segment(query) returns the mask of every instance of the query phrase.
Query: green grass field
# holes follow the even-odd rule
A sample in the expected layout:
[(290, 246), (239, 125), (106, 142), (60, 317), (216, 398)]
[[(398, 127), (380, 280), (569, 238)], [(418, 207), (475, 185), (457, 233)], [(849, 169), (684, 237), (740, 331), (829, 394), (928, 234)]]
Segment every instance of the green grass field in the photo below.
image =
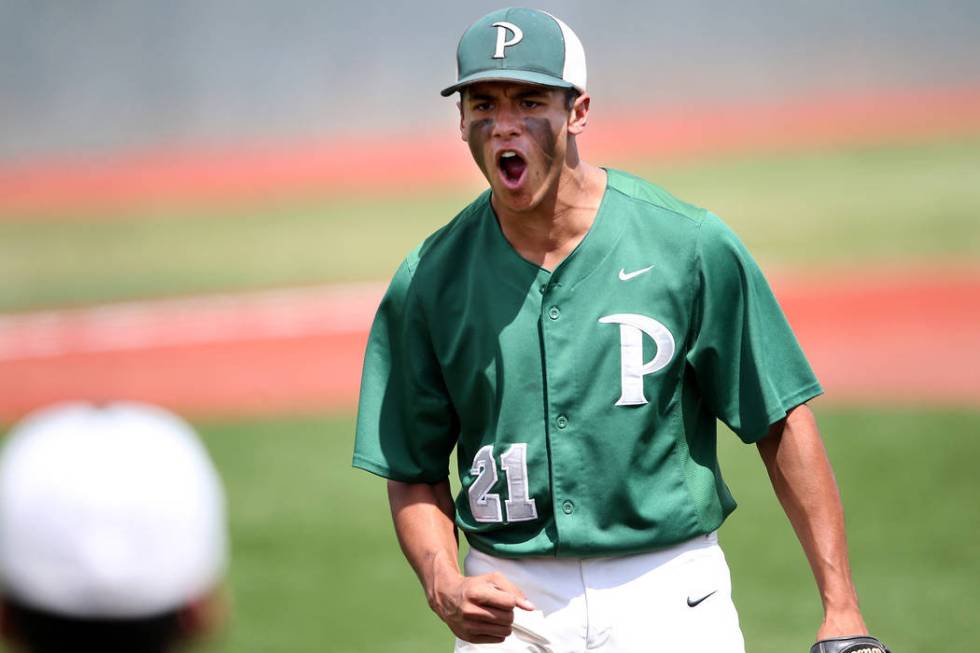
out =
[[(451, 650), (451, 635), (429, 611), (416, 580), (398, 548), (388, 514), (384, 480), (350, 467), (353, 417), (337, 415), (197, 423), (225, 481), (229, 500), (233, 548), (229, 583), (233, 616), (219, 636), (195, 650), (205, 653), (323, 653), (434, 653)], [(848, 519), (852, 563), (867, 622), (897, 652), (942, 650), (972, 651), (980, 640), (980, 623), (976, 618), (976, 581), (980, 576), (980, 513), (975, 462), (980, 456), (980, 412), (954, 412), (823, 408), (818, 401), (815, 407), (841, 488)], [(781, 653), (807, 650), (820, 617), (818, 598), (804, 558), (770, 488), (756, 450), (726, 432), (721, 439), (721, 463), (740, 505), (720, 533), (731, 567), (748, 653)]]
[[(93, 220), (74, 215), (48, 221), (8, 218), (0, 223), (0, 311), (57, 305), (298, 284), (387, 278), (408, 250), (460, 210), (475, 193), (476, 188), (412, 197), (405, 200), (352, 198), (250, 207), (136, 212), (122, 219)], [(622, 164), (689, 201), (710, 208), (729, 222), (763, 263), (784, 266), (900, 259), (904, 262), (980, 258), (980, 137), (918, 145), (865, 147), (817, 152), (721, 159), (675, 166)]]
[[(430, 653), (450, 650), (451, 636), (429, 611), (416, 580), (399, 552), (389, 518), (383, 480), (350, 468), (353, 420), (346, 416), (200, 424), (201, 429), (225, 479), (230, 497), (234, 552), (231, 581), (235, 616), (223, 638), (205, 650), (212, 652), (306, 651)], [(897, 651), (931, 651), (939, 641), (949, 650), (971, 650), (980, 640), (980, 627), (975, 616), (976, 580), (980, 575), (980, 514), (974, 461), (980, 456), (980, 413), (922, 412), (824, 409), (816, 407), (841, 487), (847, 512), (855, 575), (869, 625)], [(773, 495), (755, 450), (731, 436), (722, 438), (722, 466), (741, 506), (722, 529), (722, 541), (728, 555), (749, 653), (778, 653), (807, 650), (819, 620), (819, 602), (804, 557)]]
[[(234, 555), (230, 579), (234, 619), (221, 638), (204, 647), (206, 653), (242, 652), (431, 653), (450, 650), (450, 634), (430, 613), (413, 574), (401, 556), (390, 525), (383, 481), (350, 468), (353, 417), (344, 415), (198, 423), (226, 481), (230, 501)], [(473, 195), (469, 190), (395, 201), (350, 198), (256, 207), (134, 214), (130, 220), (95, 221), (72, 215), (54, 221), (0, 220), (0, 311), (171, 295), (335, 281), (385, 279), (411, 245), (451, 217)], [(899, 653), (937, 649), (974, 650), (980, 639), (975, 609), (980, 565), (980, 482), (973, 468), (980, 455), (980, 413), (826, 408), (816, 407), (844, 495), (856, 579), (870, 627)], [(881, 146), (775, 156), (732, 158), (673, 166), (624, 166), (725, 217), (764, 263), (786, 267), (888, 261), (978, 261), (980, 249), (980, 137), (912, 146)], [(732, 436), (722, 441), (722, 466), (741, 506), (722, 531), (750, 653), (778, 653), (807, 650), (819, 621), (819, 601), (803, 556), (775, 500), (755, 451)]]

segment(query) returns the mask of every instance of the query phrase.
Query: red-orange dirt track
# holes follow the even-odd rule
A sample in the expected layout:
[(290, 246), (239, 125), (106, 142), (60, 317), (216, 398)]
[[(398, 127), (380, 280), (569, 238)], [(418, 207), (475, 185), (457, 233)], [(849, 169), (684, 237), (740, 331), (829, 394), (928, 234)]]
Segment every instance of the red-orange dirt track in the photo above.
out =
[[(461, 183), (479, 183), (479, 174), (450, 127), (440, 132), (410, 132), (383, 136), (363, 134), (310, 143), (275, 144), (187, 150), (159, 149), (98, 158), (89, 157), (0, 164), (0, 219), (12, 219), (79, 216), (85, 219), (122, 217), (121, 208), (159, 204), (246, 203), (281, 197), (344, 195), (348, 194), (391, 195), (448, 188)], [(980, 90), (980, 86), (800, 98), (773, 103), (686, 108), (650, 113), (615, 113), (596, 103), (583, 147), (587, 158), (598, 163), (633, 159), (669, 161), (733, 152), (761, 152), (883, 142), (912, 142), (949, 135), (980, 132)]]
[[(15, 316), (0, 319), (0, 420), (8, 421), (49, 402), (73, 398), (101, 401), (125, 397), (155, 402), (192, 415), (277, 413), (286, 411), (349, 410), (355, 403), (367, 330), (383, 287), (371, 284), (341, 288), (331, 287), (205, 299), (177, 300)], [(980, 406), (980, 267), (974, 269), (859, 272), (834, 271), (802, 277), (776, 276), (774, 288), (832, 402), (908, 405)]]
[[(50, 401), (136, 399), (162, 404), (189, 415), (254, 415), (293, 411), (350, 410), (355, 403), (367, 330), (383, 288), (378, 283), (124, 304), (59, 311), (0, 315), (0, 421), (9, 422)], [(980, 406), (980, 264), (936, 268), (808, 271), (773, 275), (774, 288), (832, 402)], [(474, 178), (464, 146), (444, 134), (380, 140), (349, 139), (314, 146), (213, 152), (157, 152), (102, 160), (0, 165), (0, 219), (43, 219), (73, 215), (119, 217), (114, 208), (161, 203), (246, 202), (272, 197), (434, 189)], [(691, 158), (710, 153), (826, 147), (843, 144), (905, 141), (980, 133), (980, 88), (796, 101), (782, 104), (597, 121), (587, 148), (597, 161), (635, 157)]]

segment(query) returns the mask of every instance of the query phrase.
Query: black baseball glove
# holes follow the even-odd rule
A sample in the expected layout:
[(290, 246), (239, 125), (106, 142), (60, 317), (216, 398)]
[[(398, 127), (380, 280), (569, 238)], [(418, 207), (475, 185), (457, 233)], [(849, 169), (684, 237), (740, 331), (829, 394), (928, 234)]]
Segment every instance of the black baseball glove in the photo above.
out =
[(890, 653), (889, 649), (878, 639), (870, 636), (852, 636), (848, 637), (840, 637), (821, 640), (815, 643), (810, 649), (810, 653)]

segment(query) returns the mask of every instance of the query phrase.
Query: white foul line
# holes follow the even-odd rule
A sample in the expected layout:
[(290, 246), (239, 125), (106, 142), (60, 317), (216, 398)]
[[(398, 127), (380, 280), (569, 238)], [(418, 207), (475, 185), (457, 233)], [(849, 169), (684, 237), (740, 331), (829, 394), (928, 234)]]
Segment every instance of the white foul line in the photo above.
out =
[(83, 308), (0, 315), (0, 361), (59, 357), (67, 355), (259, 340), (367, 332), (385, 287), (379, 283), (355, 283), (269, 291), (111, 304)]

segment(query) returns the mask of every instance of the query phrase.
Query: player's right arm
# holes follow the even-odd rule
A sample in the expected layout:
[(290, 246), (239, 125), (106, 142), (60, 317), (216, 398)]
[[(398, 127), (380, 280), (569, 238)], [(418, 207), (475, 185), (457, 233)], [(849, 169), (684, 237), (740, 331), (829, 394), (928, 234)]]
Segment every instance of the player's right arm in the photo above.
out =
[(509, 636), (515, 608), (534, 610), (533, 606), (519, 589), (499, 573), (468, 577), (462, 574), (458, 565), (458, 541), (454, 521), (454, 508), (448, 481), (433, 484), (421, 483), (407, 483), (389, 480), (388, 493), (395, 529), (403, 552), (419, 578), (431, 608), (447, 625), (458, 638), (473, 643), (499, 643)]
[(420, 579), (432, 608), (461, 640), (479, 643), (501, 642), (509, 633), (515, 606), (532, 609), (523, 594), (501, 575), (466, 578), (459, 571), (453, 504), (448, 483), (450, 457), (459, 433), (459, 421), (442, 376), (415, 276), (420, 254), (414, 251), (398, 269), (378, 309), (368, 341), (362, 378), (353, 465), (388, 479), (390, 505), (397, 535), (404, 553)]

